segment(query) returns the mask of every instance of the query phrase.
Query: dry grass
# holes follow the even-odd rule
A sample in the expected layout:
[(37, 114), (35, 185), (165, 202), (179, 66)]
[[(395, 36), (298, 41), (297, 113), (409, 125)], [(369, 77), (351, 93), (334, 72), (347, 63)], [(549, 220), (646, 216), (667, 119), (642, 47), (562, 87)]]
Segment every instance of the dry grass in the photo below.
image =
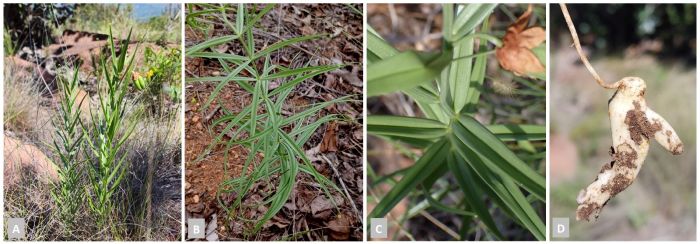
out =
[(169, 117), (147, 118), (137, 123), (135, 131), (140, 132), (136, 134), (126, 143), (127, 161), (131, 161), (131, 166), (127, 184), (128, 189), (123, 191), (134, 193), (134, 200), (129, 206), (129, 211), (139, 218), (140, 226), (136, 231), (144, 236), (167, 236), (171, 238), (179, 238), (181, 210), (181, 154), (179, 114), (176, 109)]
[(4, 116), (3, 124), (6, 131), (11, 131), (19, 137), (25, 137), (34, 140), (49, 139), (42, 136), (45, 134), (36, 128), (52, 129), (44, 126), (51, 126), (47, 109), (40, 105), (46, 101), (41, 95), (43, 91), (40, 81), (34, 79), (11, 61), (6, 59), (5, 61), (4, 74)]

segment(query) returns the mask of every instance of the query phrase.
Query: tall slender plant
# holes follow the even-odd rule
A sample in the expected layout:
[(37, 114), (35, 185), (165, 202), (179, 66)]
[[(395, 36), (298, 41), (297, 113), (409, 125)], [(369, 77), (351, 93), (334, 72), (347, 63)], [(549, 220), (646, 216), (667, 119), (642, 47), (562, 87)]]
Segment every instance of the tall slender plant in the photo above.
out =
[[(134, 120), (129, 121), (125, 119), (127, 104), (125, 97), (127, 93), (127, 84), (126, 79), (130, 79), (128, 72), (131, 67), (134, 56), (130, 57), (127, 62), (127, 53), (131, 35), (131, 29), (125, 40), (121, 42), (119, 54), (116, 53), (117, 48), (110, 28), (109, 48), (110, 54), (109, 64), (103, 56), (100, 60), (100, 64), (106, 85), (106, 94), (103, 94), (98, 83), (99, 97), (99, 105), (96, 113), (91, 110), (92, 123), (84, 128), (85, 133), (92, 132), (92, 136), (87, 141), (89, 152), (88, 158), (94, 159), (89, 168), (90, 184), (88, 203), (91, 210), (96, 216), (98, 228), (103, 228), (110, 222), (110, 217), (121, 212), (115, 209), (124, 204), (115, 203), (113, 198), (127, 171), (128, 165), (125, 161), (126, 154), (122, 152), (122, 147), (133, 131), (136, 124)], [(112, 225), (112, 233), (116, 235), (115, 225)]]
[(62, 222), (66, 224), (66, 231), (69, 232), (73, 226), (76, 213), (80, 207), (82, 190), (80, 187), (80, 160), (78, 154), (83, 145), (84, 134), (81, 129), (82, 124), (81, 119), (81, 109), (74, 109), (81, 106), (85, 97), (79, 97), (78, 78), (78, 71), (76, 67), (73, 77), (70, 81), (66, 80), (61, 80), (61, 102), (59, 108), (59, 117), (52, 122), (57, 130), (53, 140), (53, 150), (57, 157), (53, 162), (57, 169), (59, 180), (55, 185), (51, 194), (57, 205)]

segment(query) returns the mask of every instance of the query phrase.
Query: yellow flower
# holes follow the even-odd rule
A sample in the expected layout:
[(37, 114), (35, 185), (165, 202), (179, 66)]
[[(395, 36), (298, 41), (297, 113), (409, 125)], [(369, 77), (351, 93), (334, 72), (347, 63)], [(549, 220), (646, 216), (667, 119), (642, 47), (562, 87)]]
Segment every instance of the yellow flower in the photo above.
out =
[(147, 79), (148, 77), (150, 79), (154, 74), (153, 70), (149, 70), (147, 73), (146, 77), (147, 75)]

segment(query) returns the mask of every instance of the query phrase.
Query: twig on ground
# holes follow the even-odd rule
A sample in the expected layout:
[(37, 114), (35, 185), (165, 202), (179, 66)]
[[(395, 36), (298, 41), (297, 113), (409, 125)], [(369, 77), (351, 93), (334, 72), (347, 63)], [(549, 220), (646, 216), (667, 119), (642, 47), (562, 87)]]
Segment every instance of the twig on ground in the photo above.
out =
[(204, 118), (204, 122), (208, 122), (219, 110), (221, 107), (220, 105), (216, 105), (210, 112), (206, 114)]
[(428, 213), (424, 210), (420, 210), (420, 214), (438, 227), (453, 238), (458, 240), (460, 239), (460, 235), (455, 232), (448, 227), (437, 219)]
[(351, 206), (352, 206), (357, 218), (362, 222), (362, 217), (347, 188), (343, 180), (335, 166), (334, 167), (333, 162), (324, 155), (320, 155), (330, 166), (333, 169), (334, 173), (340, 182), (344, 192), (349, 200), (350, 200)]

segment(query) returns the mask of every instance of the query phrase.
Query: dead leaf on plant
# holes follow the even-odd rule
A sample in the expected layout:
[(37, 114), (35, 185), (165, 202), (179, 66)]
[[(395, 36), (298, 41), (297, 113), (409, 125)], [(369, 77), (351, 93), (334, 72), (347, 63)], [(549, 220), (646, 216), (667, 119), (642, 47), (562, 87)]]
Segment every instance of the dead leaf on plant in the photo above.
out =
[(503, 38), (503, 47), (496, 49), (496, 56), (502, 68), (506, 70), (511, 71), (516, 75), (521, 76), (531, 76), (537, 73), (543, 73), (546, 69), (540, 62), (537, 57), (531, 50), (546, 40), (546, 35), (545, 31), (542, 27), (537, 26), (526, 28), (532, 14), (532, 7), (530, 4), (527, 10), (513, 23), (508, 27), (506, 35)]

